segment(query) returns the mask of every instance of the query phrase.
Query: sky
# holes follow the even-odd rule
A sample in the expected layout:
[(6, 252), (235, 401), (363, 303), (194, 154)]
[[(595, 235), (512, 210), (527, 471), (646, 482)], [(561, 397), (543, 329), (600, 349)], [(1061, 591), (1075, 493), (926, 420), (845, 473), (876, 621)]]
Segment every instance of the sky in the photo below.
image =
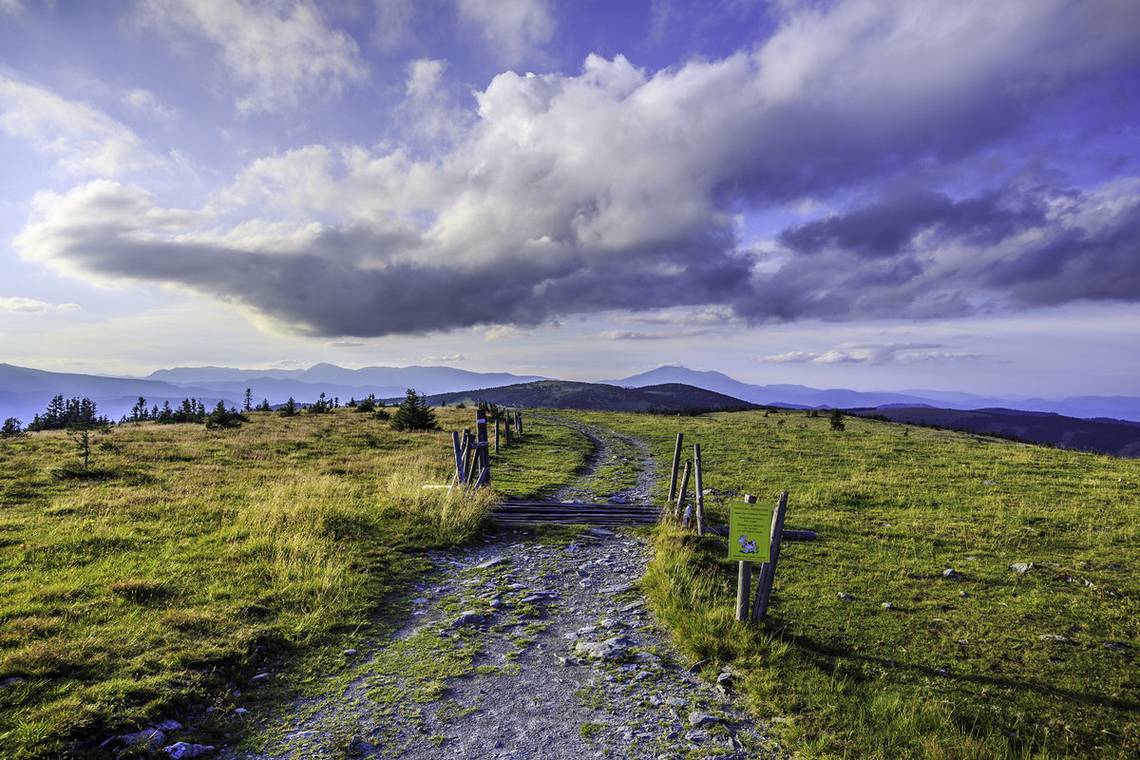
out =
[(927, 388), (1026, 396), (1140, 393), (1140, 4), (1132, 0), (837, 0), (574, 0), (108, 0), (0, 0), (0, 361), (54, 370), (139, 375), (168, 366), (303, 367), (322, 360), (347, 366), (433, 364), (590, 380), (617, 378), (666, 364), (721, 370), (749, 382), (892, 390)]

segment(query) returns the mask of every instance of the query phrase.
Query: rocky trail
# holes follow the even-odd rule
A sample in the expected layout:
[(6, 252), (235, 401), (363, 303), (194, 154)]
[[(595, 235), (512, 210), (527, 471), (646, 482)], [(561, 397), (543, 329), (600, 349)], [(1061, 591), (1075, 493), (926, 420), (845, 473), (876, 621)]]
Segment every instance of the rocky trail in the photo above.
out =
[[(650, 556), (646, 539), (634, 532), (596, 528), (551, 531), (501, 530), (482, 546), (432, 556), (435, 570), (416, 588), (409, 619), (391, 635), (346, 651), (346, 672), (331, 676), (323, 697), (297, 700), (286, 715), (261, 720), (260, 752), (228, 750), (225, 757), (270, 760), (301, 758), (571, 758), (594, 757), (669, 758), (694, 757), (751, 758), (778, 754), (760, 726), (731, 703), (732, 674), (721, 674), (715, 682), (699, 677), (675, 654), (649, 614), (636, 584)], [(611, 499), (617, 503), (647, 501), (653, 481), (652, 463), (642, 442), (569, 422), (594, 441), (595, 457), (557, 499)]]

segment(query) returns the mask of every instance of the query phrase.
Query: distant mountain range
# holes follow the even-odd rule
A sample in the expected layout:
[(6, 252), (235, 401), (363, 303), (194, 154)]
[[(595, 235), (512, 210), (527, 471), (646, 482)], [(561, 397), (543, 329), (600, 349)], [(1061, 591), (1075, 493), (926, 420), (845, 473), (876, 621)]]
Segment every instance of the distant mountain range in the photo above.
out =
[(428, 399), (433, 404), (483, 401), (506, 406), (635, 412), (680, 413), (699, 413), (715, 411), (731, 411), (755, 408), (752, 404), (713, 391), (682, 384), (664, 384), (634, 388), (624, 388), (614, 385), (552, 380), (543, 380), (527, 383), (455, 393), (437, 394)]
[[(1140, 396), (1079, 396), (1056, 399), (995, 397), (952, 391), (916, 390), (881, 392), (815, 388), (788, 384), (761, 385), (744, 383), (722, 373), (669, 366), (603, 383), (575, 383), (501, 372), (485, 373), (435, 366), (344, 368), (326, 363), (299, 370), (186, 367), (159, 370), (144, 378), (118, 377), (51, 372), (0, 363), (0, 419), (16, 417), (27, 423), (56, 393), (94, 398), (101, 413), (118, 420), (142, 395), (150, 404), (175, 403), (192, 396), (211, 406), (219, 401), (240, 406), (246, 389), (251, 387), (255, 403), (265, 399), (276, 406), (291, 397), (302, 403), (314, 401), (322, 392), (345, 401), (373, 394), (388, 399), (400, 397), (410, 386), (438, 401), (481, 398), (499, 404), (564, 408), (675, 412), (737, 409), (755, 405), (801, 408), (857, 409), (914, 424), (929, 424), (1016, 436), (1021, 439), (1107, 453), (1134, 452), (1140, 426), (1118, 423), (1140, 423)], [(977, 414), (955, 414), (975, 410)]]
[(25, 422), (44, 409), (51, 397), (58, 393), (68, 396), (87, 396), (96, 401), (100, 412), (115, 420), (127, 413), (141, 395), (149, 404), (176, 403), (187, 397), (196, 397), (211, 406), (221, 400), (233, 405), (241, 405), (246, 388), (251, 388), (255, 403), (265, 399), (276, 406), (291, 397), (302, 402), (312, 402), (323, 392), (330, 397), (339, 396), (343, 402), (352, 397), (361, 398), (373, 393), (381, 398), (402, 396), (407, 388), (413, 387), (423, 393), (436, 393), (525, 382), (541, 378), (503, 373), (481, 373), (446, 367), (369, 367), (353, 370), (329, 364), (318, 364), (304, 370), (253, 370), (219, 367), (172, 368), (157, 371), (144, 378), (114, 377), (45, 371), (0, 363), (0, 418), (15, 417)]
[(677, 366), (662, 366), (650, 371), (621, 379), (602, 381), (624, 387), (637, 387), (667, 383), (681, 383), (711, 390), (757, 404), (798, 408), (843, 408), (876, 407), (888, 405), (929, 406), (963, 410), (989, 408), (1001, 408), (1052, 413), (1081, 418), (1106, 418), (1140, 421), (1140, 397), (1120, 396), (1076, 396), (1059, 399), (997, 397), (951, 391), (911, 390), (892, 392), (857, 391), (846, 389), (819, 389), (806, 386), (785, 384), (757, 385), (742, 382), (716, 371), (699, 371)]

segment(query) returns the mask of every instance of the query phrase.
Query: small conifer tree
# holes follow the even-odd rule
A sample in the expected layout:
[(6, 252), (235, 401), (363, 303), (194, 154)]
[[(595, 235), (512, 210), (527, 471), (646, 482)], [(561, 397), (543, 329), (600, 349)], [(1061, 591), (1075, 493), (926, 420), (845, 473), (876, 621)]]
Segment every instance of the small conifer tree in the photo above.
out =
[(420, 395), (414, 389), (408, 388), (406, 394), (405, 399), (391, 416), (391, 425), (394, 429), (402, 431), (417, 431), (434, 430), (438, 428), (435, 415), (428, 404), (426, 396)]
[(830, 426), (832, 430), (841, 431), (845, 429), (845, 425), (842, 412), (838, 409), (834, 409), (830, 417)]

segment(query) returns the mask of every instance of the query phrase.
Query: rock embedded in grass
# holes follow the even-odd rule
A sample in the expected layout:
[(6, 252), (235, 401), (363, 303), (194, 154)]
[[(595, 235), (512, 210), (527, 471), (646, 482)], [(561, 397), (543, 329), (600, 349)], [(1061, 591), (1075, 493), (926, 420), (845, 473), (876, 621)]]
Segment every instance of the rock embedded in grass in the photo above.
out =
[(186, 742), (177, 742), (162, 748), (162, 751), (173, 760), (188, 760), (205, 756), (215, 751), (215, 747), (211, 745), (194, 744)]
[(485, 621), (485, 617), (477, 612), (471, 610), (467, 610), (460, 613), (453, 621), (451, 625), (452, 628), (457, 628), (469, 626), (481, 626)]
[(1033, 568), (1033, 563), (1018, 562), (1010, 565), (1009, 568), (1018, 575), (1023, 575)]
[(942, 577), (947, 580), (961, 580), (964, 576), (953, 568), (947, 568), (942, 571)]
[(837, 596), (841, 601), (848, 602), (853, 602), (855, 597), (846, 592), (839, 592)]
[(117, 737), (118, 741), (125, 746), (146, 749), (157, 749), (165, 743), (167, 738), (165, 733), (159, 729), (151, 728), (135, 732), (121, 735)]

